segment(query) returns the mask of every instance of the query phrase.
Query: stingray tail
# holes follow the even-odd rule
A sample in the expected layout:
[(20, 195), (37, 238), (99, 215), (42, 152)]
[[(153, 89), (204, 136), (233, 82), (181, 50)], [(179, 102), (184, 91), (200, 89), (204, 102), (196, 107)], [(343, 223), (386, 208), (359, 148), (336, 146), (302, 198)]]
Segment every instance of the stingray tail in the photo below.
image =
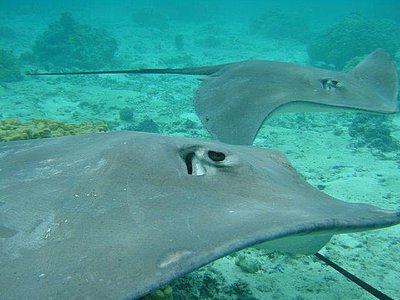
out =
[(200, 67), (173, 69), (175, 68), (153, 69), (147, 69), (125, 70), (115, 70), (93, 71), (88, 71), (66, 72), (48, 72), (44, 73), (36, 72), (29, 72), (25, 75), (88, 75), (111, 74), (167, 74), (190, 75), (210, 75), (216, 72), (227, 64), (221, 64), (223, 65), (208, 66)]
[(396, 68), (388, 53), (383, 49), (378, 49), (370, 54), (348, 73), (375, 90), (380, 95), (389, 103), (394, 106), (392, 111), (398, 111), (397, 103), (398, 89), (398, 78)]
[(344, 269), (340, 266), (335, 263), (325, 256), (317, 252), (315, 255), (316, 257), (343, 275), (350, 280), (375, 297), (380, 300), (395, 300), (379, 290), (370, 285), (366, 282), (353, 274)]

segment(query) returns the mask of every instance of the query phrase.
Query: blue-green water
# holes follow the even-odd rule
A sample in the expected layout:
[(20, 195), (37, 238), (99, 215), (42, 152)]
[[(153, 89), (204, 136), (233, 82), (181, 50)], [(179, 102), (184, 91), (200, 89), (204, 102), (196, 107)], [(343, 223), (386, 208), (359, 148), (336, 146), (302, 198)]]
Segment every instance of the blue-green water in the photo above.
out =
[[(333, 1), (161, 1), (0, 1), (0, 121), (6, 122), (10, 118), (26, 121), (36, 118), (74, 123), (103, 121), (110, 130), (141, 130), (173, 135), (211, 138), (198, 119), (192, 105), (192, 96), (199, 83), (196, 77), (151, 75), (135, 76), (126, 75), (34, 78), (21, 75), (28, 71), (61, 71), (154, 68), (176, 68), (217, 64), (252, 59), (276, 60), (341, 71), (350, 69), (367, 54), (378, 48), (386, 48), (399, 70), (400, 62), (400, 2), (395, 0)], [(255, 145), (278, 149), (286, 154), (299, 172), (312, 184), (330, 195), (352, 202), (365, 202), (389, 209), (400, 209), (399, 164), (400, 114), (384, 115), (354, 113), (302, 113), (277, 115), (264, 124), (257, 136)], [(174, 299), (374, 299), (370, 295), (310, 256), (296, 256), (251, 249), (223, 258), (171, 284)], [(321, 251), (341, 265), (394, 298), (400, 298), (400, 257), (400, 226), (380, 231), (337, 236)], [(0, 130), (0, 138), (5, 140), (14, 133), (6, 123)], [(38, 136), (45, 135), (40, 128), (32, 127)], [(249, 273), (243, 262), (256, 266)]]

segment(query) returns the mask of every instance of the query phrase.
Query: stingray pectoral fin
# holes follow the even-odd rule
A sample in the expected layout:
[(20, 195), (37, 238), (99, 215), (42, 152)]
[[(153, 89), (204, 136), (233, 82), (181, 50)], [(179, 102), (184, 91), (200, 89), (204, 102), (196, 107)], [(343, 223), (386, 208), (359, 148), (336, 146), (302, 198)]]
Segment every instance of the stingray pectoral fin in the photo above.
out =
[[(0, 143), (0, 283), (1, 299), (137, 299), (181, 276), (214, 260), (244, 248), (276, 239), (275, 249), (307, 253), (313, 253), (327, 241), (330, 235), (380, 228), (400, 223), (400, 212), (383, 210), (369, 205), (341, 201), (325, 194), (309, 185), (294, 169), (282, 154), (264, 148), (235, 146), (201, 140), (127, 131), (114, 132), (55, 138)], [(302, 245), (289, 244), (281, 239), (294, 236)], [(306, 246), (307, 238), (317, 237)]]
[(329, 234), (313, 233), (315, 234), (301, 235), (297, 235), (285, 237), (279, 239), (273, 240), (256, 245), (255, 248), (260, 249), (264, 249), (274, 251), (278, 251), (297, 254), (311, 255), (316, 253), (329, 242), (333, 234)]
[(0, 224), (0, 239), (3, 238), (9, 238), (17, 234), (18, 232), (18, 231), (11, 228), (9, 228)]
[(288, 232), (280, 237), (257, 244), (253, 247), (260, 249), (264, 249), (289, 253), (311, 255), (316, 253), (329, 242), (333, 235), (351, 233), (382, 228), (386, 227), (390, 224), (399, 224), (400, 211), (389, 211), (365, 204), (353, 204), (347, 203), (348, 212), (343, 212), (323, 224), (317, 222), (304, 225), (299, 225), (296, 230), (291, 229), (292, 234)]
[(270, 115), (270, 117), (277, 115), (275, 114), (288, 113), (302, 113), (319, 112), (317, 113), (324, 112), (333, 112), (337, 113), (346, 112), (355, 112), (360, 111), (359, 109), (343, 107), (339, 106), (327, 105), (315, 103), (299, 101), (297, 102), (290, 102), (279, 107), (274, 110)]
[(273, 92), (273, 98), (267, 99), (271, 93), (267, 93), (268, 88), (265, 84), (265, 78), (256, 74), (263, 71), (258, 69), (254, 70), (254, 67), (259, 67), (253, 62), (242, 62), (228, 65), (222, 68), (218, 72), (204, 78), (195, 93), (193, 102), (195, 110), (203, 124), (216, 140), (232, 144), (244, 144), (251, 145), (258, 131), (266, 116), (282, 103), (280, 101), (284, 95)]
[[(396, 68), (388, 53), (383, 49), (378, 49), (370, 54), (348, 73), (350, 75), (356, 78), (362, 83), (373, 90), (377, 95), (381, 96), (381, 103), (376, 103), (376, 110), (384, 112), (394, 112), (398, 111), (397, 94), (398, 96), (398, 77)], [(372, 111), (375, 107), (371, 107)]]

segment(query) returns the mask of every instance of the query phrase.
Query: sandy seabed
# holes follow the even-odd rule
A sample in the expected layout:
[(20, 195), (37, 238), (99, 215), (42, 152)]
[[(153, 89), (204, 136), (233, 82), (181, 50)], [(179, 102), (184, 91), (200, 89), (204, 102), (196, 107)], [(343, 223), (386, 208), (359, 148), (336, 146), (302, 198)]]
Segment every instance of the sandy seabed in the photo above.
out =
[[(198, 119), (191, 104), (192, 95), (199, 83), (197, 78), (189, 76), (127, 75), (110, 76), (105, 75), (81, 77), (26, 77), (21, 82), (0, 84), (0, 117), (17, 119), (45, 118), (74, 122), (103, 120), (114, 130), (129, 129), (145, 120), (151, 119), (159, 125), (159, 132), (166, 134), (210, 138)], [(400, 169), (399, 154), (380, 155), (366, 147), (356, 148), (347, 130), (353, 114), (312, 113), (308, 114), (289, 114), (276, 116), (263, 126), (257, 137), (255, 144), (280, 150), (285, 153), (295, 167), (312, 185), (320, 187), (329, 195), (351, 202), (365, 202), (389, 209), (400, 209)], [(168, 30), (138, 28), (123, 19), (111, 25), (106, 18), (101, 25), (116, 37), (119, 43), (118, 62), (122, 68), (181, 67), (196, 65), (215, 64), (250, 59), (265, 59), (308, 64), (306, 45), (290, 41), (272, 40), (249, 33), (248, 27), (241, 24), (216, 23), (190, 24), (177, 23)], [(247, 283), (255, 299), (375, 299), (340, 275), (311, 256), (296, 256), (251, 249), (246, 249), (237, 254), (222, 258), (206, 266), (224, 278), (228, 285), (240, 280)], [(394, 298), (400, 298), (400, 226), (376, 231), (336, 236), (320, 251), (337, 263)], [(12, 48), (16, 54), (28, 50), (35, 38), (46, 26), (46, 20), (34, 21), (39, 25), (31, 31), (26, 19), (14, 17), (12, 21), (19, 34), (14, 41), (0, 41), (0, 47)], [(261, 266), (256, 272), (245, 272), (234, 263), (238, 255)], [(400, 120), (398, 115), (389, 120), (392, 136), (400, 140)], [(126, 107), (131, 108), (134, 114), (133, 120), (129, 122), (120, 120), (119, 110)], [(178, 34), (184, 35), (184, 50), (177, 50), (173, 38)], [(220, 43), (212, 47), (203, 45), (201, 40), (210, 36), (217, 38)], [(337, 128), (341, 129), (340, 134), (334, 133)]]

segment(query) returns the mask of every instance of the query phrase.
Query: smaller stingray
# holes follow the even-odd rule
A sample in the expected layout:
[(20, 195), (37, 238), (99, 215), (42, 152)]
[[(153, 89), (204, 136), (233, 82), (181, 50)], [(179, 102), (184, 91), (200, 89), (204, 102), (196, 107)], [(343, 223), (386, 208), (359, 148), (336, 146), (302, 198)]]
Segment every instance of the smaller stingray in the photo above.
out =
[(112, 133), (0, 143), (0, 289), (2, 299), (136, 299), (180, 276), (216, 259), (243, 248), (255, 245), (297, 253), (315, 253), (328, 242), (332, 235), (391, 226), (400, 222), (400, 211), (390, 211), (366, 204), (344, 202), (329, 196), (312, 187), (297, 174), (285, 157), (276, 151), (248, 146), (238, 146), (192, 139), (133, 132), (112, 132)]
[(153, 69), (87, 72), (57, 73), (32, 73), (28, 75), (51, 75), (118, 74), (124, 73), (133, 74), (171, 74), (206, 75), (196, 92), (194, 98), (194, 107), (200, 119), (209, 132), (218, 140), (233, 144), (252, 144), (260, 127), (266, 118), (276, 111), (296, 111), (323, 110), (328, 106), (331, 111), (334, 107), (348, 110), (354, 109), (380, 113), (392, 113), (398, 110), (397, 104), (398, 82), (396, 68), (385, 50), (378, 48), (348, 73), (344, 73), (288, 63), (271, 61), (246, 61), (206, 67), (178, 69)]

